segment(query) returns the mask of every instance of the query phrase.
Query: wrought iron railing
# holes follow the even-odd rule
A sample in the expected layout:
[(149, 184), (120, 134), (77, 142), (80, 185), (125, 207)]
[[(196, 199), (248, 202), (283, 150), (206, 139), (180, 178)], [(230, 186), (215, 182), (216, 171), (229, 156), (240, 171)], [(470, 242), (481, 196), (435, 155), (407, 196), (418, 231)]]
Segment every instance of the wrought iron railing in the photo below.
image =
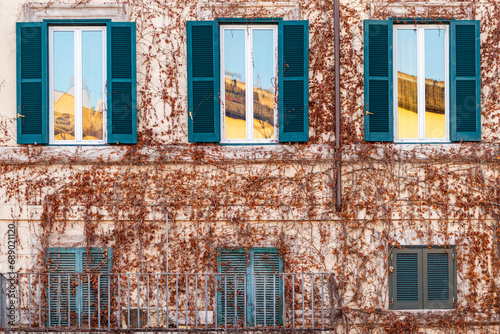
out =
[(34, 331), (39, 330), (62, 331), (107, 331), (111, 330), (160, 331), (219, 330), (288, 329), (328, 330), (334, 327), (334, 301), (332, 295), (333, 276), (327, 273), (224, 274), (210, 273), (157, 273), (153, 274), (137, 273), (56, 273), (6, 273), (6, 285), (5, 304), (13, 307), (2, 327), (16, 331)]

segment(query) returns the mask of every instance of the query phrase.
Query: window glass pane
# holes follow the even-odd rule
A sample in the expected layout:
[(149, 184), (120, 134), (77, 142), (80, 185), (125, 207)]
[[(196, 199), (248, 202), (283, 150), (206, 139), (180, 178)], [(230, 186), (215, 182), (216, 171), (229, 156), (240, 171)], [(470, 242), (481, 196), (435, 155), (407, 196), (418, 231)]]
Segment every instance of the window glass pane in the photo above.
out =
[(443, 29), (426, 29), (425, 32), (425, 134), (426, 138), (445, 138), (445, 73), (445, 35)]
[(54, 110), (54, 140), (75, 140), (75, 118), (74, 59), (74, 33), (70, 31), (55, 31), (53, 34), (53, 56)]
[(274, 35), (272, 29), (261, 30), (260, 28), (253, 31), (253, 103), (254, 121), (253, 119), (254, 134), (254, 139), (267, 139), (274, 138), (274, 108), (275, 98), (274, 94), (275, 90), (274, 60), (273, 39)]
[(103, 70), (103, 31), (83, 31), (82, 34), (82, 123), (82, 136), (83, 140), (103, 140), (103, 103), (104, 93)]
[(224, 55), (225, 105), (225, 139), (246, 139), (246, 105), (245, 92), (246, 88), (245, 67), (245, 29), (226, 29), (224, 32)]
[(397, 70), (398, 92), (398, 138), (403, 139), (414, 138), (418, 138), (418, 104), (417, 81), (417, 30), (409, 29), (399, 29), (397, 32)]

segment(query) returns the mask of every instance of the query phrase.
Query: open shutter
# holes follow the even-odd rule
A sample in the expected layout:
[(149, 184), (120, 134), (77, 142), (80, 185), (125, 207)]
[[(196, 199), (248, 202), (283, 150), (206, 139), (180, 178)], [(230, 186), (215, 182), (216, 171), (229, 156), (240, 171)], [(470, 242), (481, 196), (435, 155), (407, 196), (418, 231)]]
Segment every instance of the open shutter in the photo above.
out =
[(234, 326), (241, 325), (245, 318), (244, 314), (245, 308), (245, 281), (247, 278), (247, 255), (244, 249), (234, 251), (223, 251), (220, 255), (219, 260), (218, 293), (218, 299), (217, 322), (219, 326), (223, 326), (227, 325)]
[(421, 276), (422, 270), (422, 249), (399, 249), (393, 251), (392, 258), (393, 273), (391, 273), (390, 282), (391, 282), (390, 293), (391, 302), (392, 302), (391, 308), (396, 309), (420, 309), (423, 307), (422, 298), (422, 280)]
[(70, 288), (78, 284), (76, 275), (78, 264), (78, 259), (74, 249), (60, 249), (56, 248), (49, 250), (49, 267), (50, 283), (48, 291), (47, 315), (47, 323), (49, 327), (60, 327), (77, 326), (76, 316), (77, 312), (77, 289)]
[(364, 83), (365, 95), (364, 93), (365, 137), (365, 141), (393, 141), (394, 137), (393, 132), (393, 68), (392, 64), (393, 60), (393, 29), (392, 21), (368, 20), (364, 20)]
[(450, 102), (450, 132), (452, 141), (481, 141), (481, 102), (480, 51), (480, 26), (479, 21), (458, 21), (452, 20), (450, 24)]
[(135, 22), (110, 22), (107, 26), (107, 123), (107, 135), (109, 144), (133, 144), (137, 143), (137, 115), (136, 92), (136, 33)]
[[(282, 324), (282, 307), (283, 303), (282, 298), (282, 281), (279, 274), (282, 272), (282, 261), (280, 256), (278, 250), (255, 249), (251, 251), (253, 258), (252, 267), (254, 275), (254, 282), (256, 317), (256, 326), (276, 326)], [(252, 323), (254, 321), (252, 312)]]
[(453, 250), (449, 249), (424, 249), (424, 261), (423, 276), (424, 284), (423, 288), (424, 296), (424, 309), (452, 309), (453, 305), (454, 289)]
[(18, 144), (48, 144), (47, 81), (47, 27), (45, 23), (38, 22), (34, 23), (16, 23), (16, 45), (17, 49), (16, 53), (17, 87), (17, 108), (16, 112), (17, 122), (17, 140)]
[(189, 142), (219, 142), (220, 138), (220, 119), (219, 94), (220, 90), (219, 63), (219, 33), (216, 21), (187, 21), (187, 50), (188, 72), (188, 138)]
[(280, 142), (301, 142), (309, 140), (308, 96), (309, 89), (308, 84), (309, 69), (308, 65), (309, 49), (309, 34), (308, 21), (280, 21), (279, 28), (279, 138)]
[(82, 259), (82, 271), (84, 272), (81, 283), (82, 299), (81, 311), (82, 323), (88, 325), (89, 317), (89, 306), (90, 308), (90, 317), (91, 321), (98, 321), (100, 314), (101, 324), (107, 324), (107, 312), (109, 297), (108, 287), (109, 273), (111, 268), (112, 250), (110, 249), (91, 248), (87, 254), (86, 249), (82, 248), (80, 255)]

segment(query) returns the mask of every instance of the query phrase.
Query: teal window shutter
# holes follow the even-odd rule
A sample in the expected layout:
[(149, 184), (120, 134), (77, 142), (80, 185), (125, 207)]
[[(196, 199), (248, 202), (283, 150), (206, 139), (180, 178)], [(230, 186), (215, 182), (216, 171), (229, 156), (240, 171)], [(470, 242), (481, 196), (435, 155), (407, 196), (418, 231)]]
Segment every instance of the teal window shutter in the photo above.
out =
[[(98, 318), (98, 310), (100, 309), (102, 325), (108, 322), (105, 319), (105, 315), (107, 311), (107, 307), (109, 300), (108, 287), (109, 273), (111, 268), (112, 250), (110, 249), (91, 248), (87, 254), (86, 248), (82, 248), (80, 255), (82, 259), (82, 272), (91, 274), (83, 274), (81, 290), (82, 294), (81, 303), (81, 314), (83, 322), (88, 321), (89, 315), (89, 304), (90, 306), (90, 318), (93, 319)], [(89, 275), (91, 280), (90, 287), (89, 284)], [(97, 298), (100, 294), (100, 299)]]
[(453, 257), (454, 253), (454, 249), (424, 249), (424, 255), (423, 280), (424, 286), (423, 290), (424, 296), (424, 309), (452, 309), (454, 306), (454, 275), (455, 269)]
[(137, 117), (136, 84), (136, 33), (135, 22), (111, 22), (107, 24), (107, 135), (108, 144), (133, 144), (137, 143)]
[(309, 133), (308, 96), (309, 89), (308, 84), (309, 68), (308, 64), (309, 52), (309, 34), (308, 21), (280, 21), (279, 25), (279, 138), (280, 142), (303, 142), (309, 140)]
[(47, 24), (40, 22), (26, 23), (16, 23), (16, 50), (17, 92), (17, 108), (16, 112), (17, 120), (17, 140), (18, 144), (48, 144), (48, 102), (47, 47)]
[(364, 105), (365, 137), (365, 141), (393, 141), (394, 138), (393, 131), (394, 124), (393, 117), (393, 26), (392, 21), (364, 20)]
[[(49, 267), (50, 283), (47, 294), (48, 301), (46, 314), (48, 314), (47, 322), (47, 326), (52, 327), (65, 327), (70, 326), (69, 319), (73, 319), (77, 311), (77, 307), (78, 293), (72, 287), (78, 284), (76, 274), (79, 263), (78, 257), (74, 249), (52, 248), (49, 251)], [(72, 320), (71, 325), (77, 325)]]
[[(245, 318), (244, 314), (245, 306), (244, 293), (247, 270), (247, 254), (244, 249), (240, 249), (227, 252), (223, 250), (219, 257), (218, 272), (223, 275), (219, 275), (218, 284), (218, 308), (217, 312), (218, 316), (217, 322), (219, 326), (229, 325), (236, 326), (243, 323)], [(235, 307), (236, 300), (236, 309)]]
[[(277, 249), (255, 249), (250, 251), (253, 253), (251, 266), (255, 275), (253, 277), (255, 289), (256, 315), (256, 326), (274, 326), (282, 325), (282, 311), (283, 307), (282, 280), (279, 274), (282, 272), (282, 259)], [(253, 315), (252, 313), (251, 323), (254, 323)], [(266, 312), (264, 317), (264, 308)]]
[(102, 325), (107, 323), (107, 311), (109, 300), (108, 284), (112, 263), (112, 248), (90, 248), (88, 254), (86, 248), (50, 248), (48, 252), (48, 260), (50, 279), (50, 283), (47, 294), (48, 301), (47, 306), (47, 326), (54, 327), (74, 327), (87, 324), (90, 316), (91, 321), (98, 319), (97, 312), (100, 306)]
[(216, 21), (187, 21), (187, 28), (188, 96), (188, 138), (189, 142), (219, 142), (220, 138), (220, 117), (219, 94), (220, 90), (219, 35), (218, 26)]
[(450, 24), (450, 133), (452, 141), (481, 141), (481, 100), (480, 53), (480, 26), (479, 21), (458, 21), (452, 20)]

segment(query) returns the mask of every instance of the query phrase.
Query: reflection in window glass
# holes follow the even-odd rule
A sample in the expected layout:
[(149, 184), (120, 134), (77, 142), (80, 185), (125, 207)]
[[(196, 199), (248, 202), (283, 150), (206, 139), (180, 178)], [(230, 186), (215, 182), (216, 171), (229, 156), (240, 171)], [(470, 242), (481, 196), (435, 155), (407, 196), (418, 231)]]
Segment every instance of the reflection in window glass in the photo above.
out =
[(273, 41), (273, 29), (259, 30), (253, 30), (253, 108), (254, 118), (253, 122), (254, 134), (254, 138), (259, 139), (265, 139), (274, 138), (274, 101), (275, 103), (274, 88), (275, 83), (274, 72)]
[(245, 29), (228, 29), (224, 31), (224, 68), (225, 102), (225, 139), (244, 139), (247, 137), (246, 128), (246, 88), (245, 65), (246, 61), (245, 52)]
[(82, 136), (83, 140), (103, 140), (103, 97), (104, 93), (103, 72), (103, 31), (83, 31), (82, 34)]
[(445, 138), (445, 83), (445, 48), (444, 31), (437, 29), (426, 29), (425, 32), (425, 138)]
[(403, 139), (414, 138), (418, 138), (418, 107), (417, 74), (417, 30), (402, 29), (397, 31), (397, 83), (398, 91), (398, 138)]
[(70, 31), (55, 31), (53, 38), (53, 61), (54, 103), (53, 107), (54, 113), (54, 140), (75, 140), (75, 112), (74, 61), (74, 32)]

